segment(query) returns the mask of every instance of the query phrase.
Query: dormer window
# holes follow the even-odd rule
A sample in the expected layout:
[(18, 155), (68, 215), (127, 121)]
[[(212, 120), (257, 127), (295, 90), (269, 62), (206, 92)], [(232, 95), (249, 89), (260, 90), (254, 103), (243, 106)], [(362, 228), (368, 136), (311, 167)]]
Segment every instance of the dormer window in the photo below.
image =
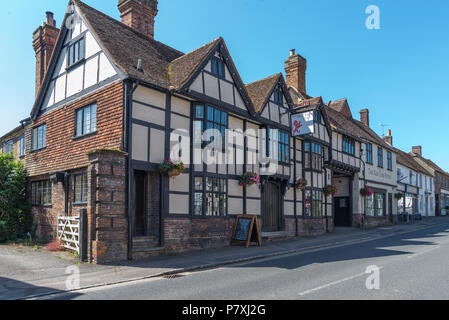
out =
[(225, 78), (225, 67), (224, 62), (220, 59), (216, 57), (214, 57), (211, 61), (211, 73), (221, 78)]
[(68, 46), (67, 61), (67, 68), (69, 68), (85, 58), (85, 41), (84, 37), (72, 43)]

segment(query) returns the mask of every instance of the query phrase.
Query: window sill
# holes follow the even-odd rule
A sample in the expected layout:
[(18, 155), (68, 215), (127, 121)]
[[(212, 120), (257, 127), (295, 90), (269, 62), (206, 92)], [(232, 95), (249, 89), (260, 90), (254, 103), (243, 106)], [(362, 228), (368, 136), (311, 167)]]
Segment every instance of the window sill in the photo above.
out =
[(84, 138), (90, 137), (96, 135), (97, 135), (98, 131), (97, 131), (90, 133), (74, 137), (71, 138), (72, 141), (75, 141), (80, 140)]
[(31, 149), (30, 153), (38, 153), (46, 149), (48, 147), (43, 147), (43, 148), (32, 150)]
[(52, 205), (50, 204), (44, 205), (46, 204), (34, 204), (30, 205), (33, 207), (44, 208), (52, 208)]
[(66, 72), (68, 72), (73, 69), (75, 68), (84, 62), (85, 62), (86, 59), (84, 58), (71, 65), (67, 67), (66, 68)]
[(86, 206), (89, 204), (87, 202), (83, 203), (85, 202), (76, 202), (78, 203), (73, 203), (73, 206), (79, 207), (80, 206)]

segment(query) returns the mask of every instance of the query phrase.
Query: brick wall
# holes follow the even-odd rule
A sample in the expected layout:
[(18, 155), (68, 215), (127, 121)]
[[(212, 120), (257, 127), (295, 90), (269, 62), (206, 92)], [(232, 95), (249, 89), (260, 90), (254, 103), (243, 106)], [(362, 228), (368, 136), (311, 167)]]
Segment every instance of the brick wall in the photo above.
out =
[(235, 222), (235, 218), (196, 218), (192, 219), (188, 218), (182, 218), (168, 217), (164, 219), (165, 242), (165, 246), (176, 252), (181, 252), (191, 250), (207, 249), (225, 247), (230, 245), (232, 235)]
[(89, 199), (87, 209), (88, 220), (89, 248), (89, 257), (91, 262), (102, 264), (127, 260), (128, 256), (128, 222), (126, 208), (126, 153), (103, 150), (99, 150), (89, 153), (89, 160), (90, 164), (88, 169), (89, 193)]
[[(26, 132), (27, 154), (26, 167), (30, 176), (35, 176), (60, 171), (64, 171), (79, 168), (87, 167), (89, 163), (87, 155), (88, 151), (100, 148), (115, 148), (119, 149), (122, 147), (123, 115), (123, 87), (120, 81), (101, 90), (67, 105), (49, 112), (39, 117), (35, 122), (28, 126)], [(75, 135), (75, 118), (76, 110), (92, 103), (97, 103), (97, 133), (77, 140), (73, 139)], [(45, 149), (35, 152), (31, 151), (31, 134), (32, 128), (46, 123), (47, 128), (46, 145)]]

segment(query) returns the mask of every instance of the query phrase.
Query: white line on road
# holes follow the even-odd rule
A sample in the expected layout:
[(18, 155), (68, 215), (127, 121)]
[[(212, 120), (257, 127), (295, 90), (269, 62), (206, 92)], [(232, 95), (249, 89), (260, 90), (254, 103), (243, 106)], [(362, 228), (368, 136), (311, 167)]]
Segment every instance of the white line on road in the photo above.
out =
[[(303, 296), (320, 290), (348, 281), (360, 277), (369, 275), (365, 272), (356, 275), (339, 280), (320, 286), (303, 292), (299, 293), (299, 296)], [(384, 268), (382, 267), (378, 268), (380, 269)]]
[(408, 259), (411, 259), (416, 257), (430, 252), (440, 248), (441, 247), (440, 245), (436, 245), (436, 246), (428, 250), (423, 251), (407, 256)]

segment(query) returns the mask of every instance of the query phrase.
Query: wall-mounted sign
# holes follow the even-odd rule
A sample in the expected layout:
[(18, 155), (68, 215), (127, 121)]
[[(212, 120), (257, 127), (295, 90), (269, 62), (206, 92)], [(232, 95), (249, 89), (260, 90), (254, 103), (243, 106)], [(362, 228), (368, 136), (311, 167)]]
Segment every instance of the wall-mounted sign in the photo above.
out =
[(291, 120), (292, 136), (296, 137), (308, 134), (314, 133), (314, 111), (310, 111), (308, 112), (294, 114), (291, 116)]
[(294, 106), (293, 109), (298, 109), (304, 107), (310, 106), (310, 102), (308, 101), (301, 103)]

